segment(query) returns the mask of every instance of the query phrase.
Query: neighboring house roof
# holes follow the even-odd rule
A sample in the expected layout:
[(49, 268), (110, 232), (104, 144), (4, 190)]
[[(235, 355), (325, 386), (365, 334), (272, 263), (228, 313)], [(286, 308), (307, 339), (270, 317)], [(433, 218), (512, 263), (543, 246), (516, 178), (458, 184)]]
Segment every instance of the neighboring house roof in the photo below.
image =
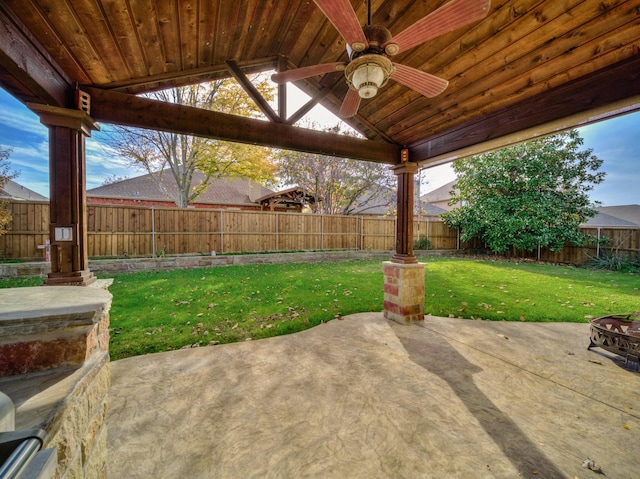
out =
[[(166, 172), (161, 176), (161, 184), (149, 174), (116, 182), (111, 184), (98, 187), (87, 191), (87, 197), (130, 199), (153, 201), (173, 201), (164, 191), (175, 194), (178, 190), (173, 176)], [(274, 192), (273, 191), (251, 180), (244, 178), (224, 178), (212, 182), (207, 190), (206, 190), (196, 198), (195, 203), (202, 204), (249, 205), (256, 205), (258, 199)], [(196, 171), (191, 186), (195, 186), (205, 179), (202, 172)]]
[(637, 226), (640, 226), (640, 205), (635, 204), (633, 205), (628, 205), (612, 206), (600, 207), (595, 209), (600, 213), (605, 214), (631, 223)]
[(376, 191), (369, 191), (364, 193), (350, 208), (349, 215), (388, 215), (395, 207), (395, 201), (396, 197), (395, 193), (391, 188), (381, 187)]
[(425, 216), (438, 216), (443, 213), (448, 211), (447, 210), (436, 205), (431, 204), (421, 201), (420, 206), (416, 205), (416, 209), (420, 208), (423, 211), (417, 211), (417, 215), (418, 214)]
[(591, 218), (586, 222), (581, 224), (581, 226), (590, 227), (638, 227), (639, 225), (635, 223), (604, 213), (598, 212), (595, 216)]
[(11, 180), (7, 180), (2, 188), (0, 188), (0, 199), (7, 199), (29, 201), (48, 201), (48, 198)]
[(439, 202), (448, 201), (451, 197), (450, 191), (454, 188), (458, 180), (456, 179), (452, 181), (421, 196), (421, 200), (426, 203), (435, 203)]
[[(387, 215), (394, 211), (396, 204), (396, 192), (389, 188), (380, 188), (377, 193), (371, 193), (364, 195), (352, 209), (349, 214), (354, 215), (379, 215), (377, 216)], [(428, 204), (422, 201), (417, 201), (414, 205), (414, 213), (423, 216), (436, 216), (447, 211), (435, 205)]]

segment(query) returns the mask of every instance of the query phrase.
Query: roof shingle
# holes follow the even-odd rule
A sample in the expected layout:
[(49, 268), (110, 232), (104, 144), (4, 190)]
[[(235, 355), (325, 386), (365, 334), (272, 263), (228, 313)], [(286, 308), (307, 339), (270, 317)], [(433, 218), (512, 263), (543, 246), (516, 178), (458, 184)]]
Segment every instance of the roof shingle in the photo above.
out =
[[(170, 194), (176, 194), (177, 188), (175, 180), (166, 169), (158, 180), (149, 174), (120, 181), (88, 190), (87, 197), (104, 198), (131, 199), (153, 201), (173, 201)], [(258, 198), (273, 193), (273, 191), (251, 180), (244, 178), (224, 178), (212, 181), (208, 188), (198, 196), (194, 203), (205, 204), (255, 205)], [(192, 183), (192, 188), (205, 179), (202, 172), (196, 171)]]

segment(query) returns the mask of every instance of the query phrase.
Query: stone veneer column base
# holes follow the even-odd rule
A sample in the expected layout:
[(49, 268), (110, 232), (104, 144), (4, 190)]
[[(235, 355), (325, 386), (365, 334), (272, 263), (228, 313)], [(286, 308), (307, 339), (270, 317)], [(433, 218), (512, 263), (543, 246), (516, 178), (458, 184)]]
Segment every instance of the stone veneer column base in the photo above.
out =
[(94, 287), (64, 286), (47, 286), (26, 288), (0, 289), (0, 304), (3, 309), (0, 319), (0, 389), (16, 404), (15, 425), (17, 430), (40, 428), (47, 431), (43, 449), (55, 449), (57, 458), (53, 479), (107, 479), (107, 431), (106, 418), (110, 383), (109, 342), (109, 314), (112, 296), (106, 290)]
[(384, 269), (384, 317), (391, 320), (404, 324), (421, 321), (424, 319), (425, 263), (403, 264), (388, 261), (383, 263)]

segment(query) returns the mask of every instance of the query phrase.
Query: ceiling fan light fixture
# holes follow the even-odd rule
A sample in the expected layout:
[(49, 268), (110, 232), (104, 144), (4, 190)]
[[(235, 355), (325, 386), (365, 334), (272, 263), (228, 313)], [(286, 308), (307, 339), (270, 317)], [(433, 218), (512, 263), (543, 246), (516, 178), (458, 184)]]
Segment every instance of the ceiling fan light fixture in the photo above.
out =
[(350, 62), (347, 66), (345, 72), (348, 82), (352, 88), (358, 91), (360, 97), (366, 99), (374, 97), (380, 88), (386, 84), (393, 71), (393, 67), (391, 61), (387, 58), (381, 55), (375, 54), (369, 54), (358, 57)]
[(385, 80), (385, 76), (384, 72), (380, 66), (374, 63), (368, 63), (361, 66), (354, 71), (352, 78), (353, 85), (358, 91), (361, 98), (371, 98), (376, 95), (379, 88)]

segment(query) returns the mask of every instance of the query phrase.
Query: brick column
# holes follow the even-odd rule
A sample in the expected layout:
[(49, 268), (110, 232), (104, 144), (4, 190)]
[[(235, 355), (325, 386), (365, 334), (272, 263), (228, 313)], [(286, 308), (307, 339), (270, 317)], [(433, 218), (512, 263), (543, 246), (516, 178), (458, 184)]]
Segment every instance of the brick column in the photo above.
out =
[(425, 263), (403, 264), (389, 261), (383, 263), (384, 267), (384, 317), (403, 324), (424, 320), (425, 274)]

